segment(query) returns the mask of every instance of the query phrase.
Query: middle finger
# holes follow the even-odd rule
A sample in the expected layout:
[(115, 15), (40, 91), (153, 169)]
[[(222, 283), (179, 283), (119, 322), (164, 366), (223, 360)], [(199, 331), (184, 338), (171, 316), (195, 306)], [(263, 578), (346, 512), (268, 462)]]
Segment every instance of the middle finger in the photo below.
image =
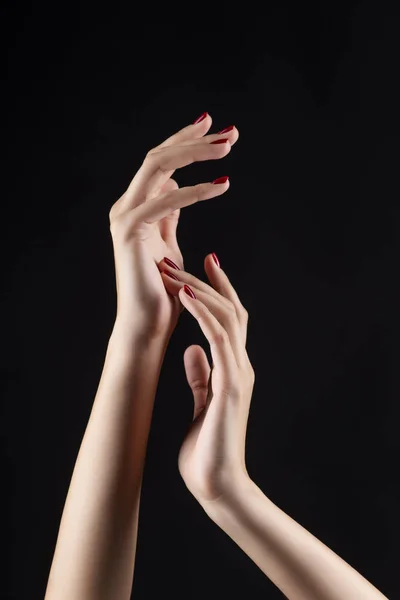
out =
[(172, 273), (178, 280), (172, 279), (169, 275), (173, 269), (168, 270), (168, 266), (162, 262), (159, 266), (162, 270), (163, 279), (166, 286), (174, 295), (178, 295), (179, 291), (184, 284), (189, 285), (193, 290), (197, 298), (206, 305), (227, 332), (239, 368), (245, 369), (249, 361), (243, 340), (241, 328), (234, 306), (229, 300), (220, 294), (212, 287), (187, 272), (180, 270)]
[[(210, 136), (189, 142), (184, 142), (178, 146), (170, 146), (150, 151), (147, 155), (142, 165), (136, 174), (128, 188), (124, 196), (124, 207), (128, 210), (134, 208), (145, 201), (148, 196), (154, 194), (172, 175), (176, 169), (183, 167), (198, 161), (215, 160), (222, 158), (230, 152), (231, 146), (230, 139), (225, 134), (221, 136), (215, 136), (219, 139), (210, 140), (214, 136)], [(215, 141), (219, 141), (216, 145)]]

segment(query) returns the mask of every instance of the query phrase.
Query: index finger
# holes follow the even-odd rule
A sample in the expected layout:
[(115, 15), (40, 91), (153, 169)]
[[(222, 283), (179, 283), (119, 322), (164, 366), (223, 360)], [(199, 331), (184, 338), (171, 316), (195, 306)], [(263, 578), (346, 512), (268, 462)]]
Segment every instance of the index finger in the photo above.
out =
[(220, 389), (213, 391), (231, 397), (237, 397), (239, 393), (238, 388), (238, 367), (228, 334), (221, 324), (211, 312), (199, 299), (189, 296), (183, 287), (179, 292), (179, 296), (182, 303), (198, 322), (202, 331), (209, 343), (212, 357), (212, 369), (217, 373), (216, 382)]
[(203, 137), (209, 130), (212, 124), (212, 120), (211, 116), (207, 113), (203, 113), (201, 120), (197, 120), (193, 123), (185, 127), (168, 138), (163, 142), (155, 148), (161, 148), (193, 139), (197, 139)]
[(194, 139), (192, 144), (188, 145), (173, 145), (150, 151), (147, 155), (142, 165), (131, 182), (124, 196), (124, 204), (126, 210), (132, 209), (146, 201), (146, 199), (150, 193), (155, 193), (172, 175), (176, 169), (183, 167), (198, 161), (214, 160), (222, 158), (230, 152), (231, 146), (229, 139), (223, 137), (218, 143), (205, 141), (198, 144)]

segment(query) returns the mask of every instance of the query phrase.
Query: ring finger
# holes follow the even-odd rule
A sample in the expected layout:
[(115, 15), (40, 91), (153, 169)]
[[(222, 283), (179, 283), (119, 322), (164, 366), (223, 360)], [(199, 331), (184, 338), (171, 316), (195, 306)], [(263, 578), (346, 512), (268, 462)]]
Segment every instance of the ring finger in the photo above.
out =
[[(158, 265), (160, 271), (166, 271), (170, 274), (175, 274), (183, 281), (190, 286), (195, 286), (199, 289), (224, 302), (225, 301), (228, 306), (232, 303), (235, 308), (242, 335), (243, 344), (246, 348), (248, 321), (248, 313), (241, 302), (237, 293), (224, 270), (218, 265), (218, 267), (210, 254), (205, 257), (204, 266), (210, 285), (188, 273), (180, 270), (177, 274), (174, 268), (179, 269), (179, 267), (171, 265), (163, 259)], [(179, 289), (172, 288), (171, 293), (178, 293)]]
[[(166, 266), (161, 273), (165, 286), (175, 295), (179, 295), (179, 291), (185, 284), (189, 285), (195, 294), (197, 299), (204, 304), (220, 323), (227, 333), (233, 350), (237, 365), (241, 369), (245, 369), (249, 361), (245, 347), (243, 343), (243, 336), (234, 305), (210, 286), (193, 276), (181, 270), (171, 273), (172, 269), (168, 270)], [(171, 274), (178, 277), (178, 281), (172, 278)]]
[(234, 144), (234, 136), (224, 135), (215, 140), (222, 143), (215, 144), (209, 138), (185, 142), (180, 145), (174, 145), (151, 150), (147, 155), (142, 165), (133, 179), (123, 197), (124, 210), (129, 210), (145, 202), (147, 197), (155, 193), (173, 174), (175, 170), (198, 161), (217, 160), (227, 155), (231, 149), (231, 138)]

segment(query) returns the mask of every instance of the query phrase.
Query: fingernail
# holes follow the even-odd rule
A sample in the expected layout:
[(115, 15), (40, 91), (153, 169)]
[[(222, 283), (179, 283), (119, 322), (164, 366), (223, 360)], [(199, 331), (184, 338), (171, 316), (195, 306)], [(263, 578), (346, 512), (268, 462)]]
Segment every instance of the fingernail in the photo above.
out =
[(226, 138), (222, 139), (221, 139), (211, 142), (211, 144), (218, 144), (227, 143), (225, 142), (230, 141)]
[(212, 183), (215, 184), (221, 184), (226, 183), (229, 179), (229, 177), (228, 176), (225, 176), (218, 178), (213, 181)]
[(194, 293), (191, 288), (187, 285), (185, 283), (184, 287), (184, 291), (187, 292), (185, 293), (191, 297), (191, 298), (196, 299), (196, 297)]
[(233, 130), (234, 129), (234, 125), (230, 125), (232, 126), (227, 127), (222, 130), (218, 132), (217, 133), (217, 134), (221, 134), (226, 133)]
[(219, 268), (220, 266), (220, 265), (217, 255), (214, 253), (212, 253), (212, 256), (214, 261)]
[(206, 118), (208, 114), (209, 113), (205, 112), (201, 114), (193, 123), (194, 124), (196, 124), (200, 122)]
[(180, 270), (178, 266), (170, 259), (166, 257), (164, 257), (164, 262), (169, 266), (177, 270)]
[(171, 278), (177, 281), (179, 281), (179, 279), (173, 274), (165, 270), (161, 271), (161, 273), (163, 273), (167, 275)]

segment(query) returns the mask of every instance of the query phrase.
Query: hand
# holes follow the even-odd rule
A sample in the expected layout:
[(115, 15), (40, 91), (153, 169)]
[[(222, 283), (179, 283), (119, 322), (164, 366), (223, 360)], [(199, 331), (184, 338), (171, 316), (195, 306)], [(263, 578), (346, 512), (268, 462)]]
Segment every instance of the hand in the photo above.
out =
[[(205, 183), (179, 189), (177, 184), (171, 177), (176, 169), (198, 161), (220, 159), (227, 155), (239, 136), (238, 131), (235, 127), (223, 134), (204, 135), (210, 130), (212, 122), (211, 116), (207, 114), (200, 122), (187, 126), (148, 152), (144, 161), (126, 191), (111, 208), (109, 215), (115, 262), (117, 294), (117, 321), (129, 326), (133, 324), (147, 338), (170, 336), (183, 309), (178, 297), (169, 296), (163, 284), (158, 266), (165, 256), (171, 259), (179, 266), (183, 266), (183, 258), (177, 242), (176, 233), (181, 207), (186, 206), (221, 195), (229, 189), (229, 180), (222, 183)], [(217, 141), (226, 140), (222, 143), (213, 143)]]
[[(204, 263), (206, 272), (212, 287), (185, 271), (173, 271), (177, 281), (162, 273), (164, 283), (169, 293), (179, 297), (183, 305), (197, 320), (210, 345), (213, 365), (211, 369), (205, 352), (199, 345), (190, 345), (184, 353), (184, 363), (187, 380), (194, 395), (194, 417), (179, 453), (178, 462), (180, 473), (190, 491), (203, 506), (208, 502), (218, 500), (234, 486), (249, 478), (245, 464), (245, 442), (248, 417), (255, 376), (245, 348), (246, 343), (248, 316), (225, 272), (208, 255)], [(194, 293), (197, 299), (190, 298), (183, 288), (186, 283)], [(165, 271), (169, 270), (165, 264)]]

